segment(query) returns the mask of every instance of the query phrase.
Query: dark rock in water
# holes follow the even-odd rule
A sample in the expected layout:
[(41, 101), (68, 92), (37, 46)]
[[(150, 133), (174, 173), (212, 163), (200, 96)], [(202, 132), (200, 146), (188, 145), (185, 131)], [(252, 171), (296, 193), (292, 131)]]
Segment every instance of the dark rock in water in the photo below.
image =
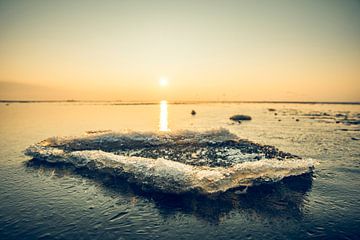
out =
[(111, 130), (90, 130), (85, 132), (88, 134), (92, 134), (103, 133), (111, 132)]
[(338, 113), (340, 114), (336, 114), (335, 117), (339, 118), (344, 117), (344, 118), (348, 116), (345, 114)]
[(355, 137), (351, 137), (352, 140), (357, 140), (355, 141), (359, 140), (360, 140), (360, 139)]
[(281, 120), (282, 119), (278, 119), (279, 123)]
[(296, 119), (296, 122), (299, 122), (299, 119)]
[(279, 114), (275, 113), (273, 114), (276, 116)]
[(332, 123), (348, 125), (360, 125), (360, 115), (355, 113), (356, 114), (352, 114), (345, 112), (338, 113), (334, 114), (330, 114), (325, 112), (314, 111), (303, 115), (315, 120), (319, 122), (328, 123)]
[(320, 112), (315, 111), (311, 112), (303, 115), (306, 116), (318, 117), (327, 116), (331, 116), (330, 114), (325, 112)]
[(277, 110), (273, 108), (268, 108), (268, 111), (273, 112)]
[(359, 125), (360, 123), (360, 119), (344, 119), (346, 120), (342, 121), (343, 124), (350, 125)]
[(196, 115), (196, 111), (194, 110), (192, 110), (191, 113), (191, 115)]
[(336, 130), (341, 131), (347, 131), (356, 132), (360, 132), (360, 128), (353, 128), (349, 129), (344, 128), (340, 129), (336, 129)]
[(230, 120), (235, 121), (245, 121), (253, 119), (249, 116), (247, 115), (235, 115), (231, 117), (230, 116)]

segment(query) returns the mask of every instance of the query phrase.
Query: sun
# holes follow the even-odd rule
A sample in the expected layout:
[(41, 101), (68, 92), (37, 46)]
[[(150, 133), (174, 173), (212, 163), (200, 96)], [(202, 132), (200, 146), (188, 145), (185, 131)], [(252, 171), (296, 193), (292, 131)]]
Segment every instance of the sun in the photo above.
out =
[(159, 82), (160, 86), (164, 87), (168, 85), (168, 79), (164, 77), (161, 77), (159, 80)]

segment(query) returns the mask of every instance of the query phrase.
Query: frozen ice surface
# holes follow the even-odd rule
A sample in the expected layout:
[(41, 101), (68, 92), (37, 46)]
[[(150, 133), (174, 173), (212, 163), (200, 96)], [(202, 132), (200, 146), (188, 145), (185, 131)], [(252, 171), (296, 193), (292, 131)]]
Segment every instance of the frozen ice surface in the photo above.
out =
[(261, 145), (240, 138), (225, 129), (219, 129), (201, 132), (184, 131), (160, 133), (148, 132), (129, 132), (93, 131), (79, 137), (53, 137), (31, 146), (25, 150), (25, 154), (36, 159), (52, 163), (65, 163), (70, 164), (77, 168), (82, 168), (124, 178), (143, 187), (144, 189), (177, 194), (189, 192), (204, 194), (214, 194), (219, 193), (242, 186), (250, 186), (270, 182), (278, 181), (286, 177), (300, 175), (311, 172), (315, 163), (312, 159), (303, 159), (297, 156), (280, 151), (273, 146)]

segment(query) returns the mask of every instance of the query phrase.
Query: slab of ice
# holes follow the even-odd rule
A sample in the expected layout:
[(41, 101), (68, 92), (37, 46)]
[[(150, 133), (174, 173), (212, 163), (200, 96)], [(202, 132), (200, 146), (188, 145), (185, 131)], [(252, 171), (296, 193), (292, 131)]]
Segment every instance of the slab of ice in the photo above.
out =
[(109, 131), (105, 132), (94, 132), (78, 137), (53, 137), (31, 146), (25, 150), (25, 154), (34, 158), (52, 163), (66, 163), (74, 166), (115, 176), (123, 177), (147, 189), (176, 194), (191, 192), (203, 194), (212, 194), (219, 193), (242, 186), (250, 186), (267, 182), (278, 181), (286, 177), (300, 175), (311, 172), (314, 166), (314, 161), (310, 159), (303, 159), (288, 153), (282, 152), (271, 146), (259, 145), (246, 140), (240, 139), (235, 135), (224, 129), (201, 132), (184, 131), (173, 133), (149, 133), (129, 132), (117, 133)]

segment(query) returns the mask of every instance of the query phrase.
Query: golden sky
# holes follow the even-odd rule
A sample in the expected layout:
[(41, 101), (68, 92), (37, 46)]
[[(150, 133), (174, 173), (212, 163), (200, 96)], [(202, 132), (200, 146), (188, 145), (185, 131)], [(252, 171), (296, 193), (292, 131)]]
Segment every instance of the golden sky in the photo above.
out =
[[(166, 99), (170, 101), (203, 100), (235, 100), (330, 101), (360, 101), (360, 1), (352, 0), (304, 0), (210, 1), (191, 0), (173, 1), (168, 0), (160, 1), (70, 1), (0, 0), (0, 99), (35, 100), (53, 99), (155, 101)], [(167, 78), (167, 86), (160, 86), (159, 78)]]

